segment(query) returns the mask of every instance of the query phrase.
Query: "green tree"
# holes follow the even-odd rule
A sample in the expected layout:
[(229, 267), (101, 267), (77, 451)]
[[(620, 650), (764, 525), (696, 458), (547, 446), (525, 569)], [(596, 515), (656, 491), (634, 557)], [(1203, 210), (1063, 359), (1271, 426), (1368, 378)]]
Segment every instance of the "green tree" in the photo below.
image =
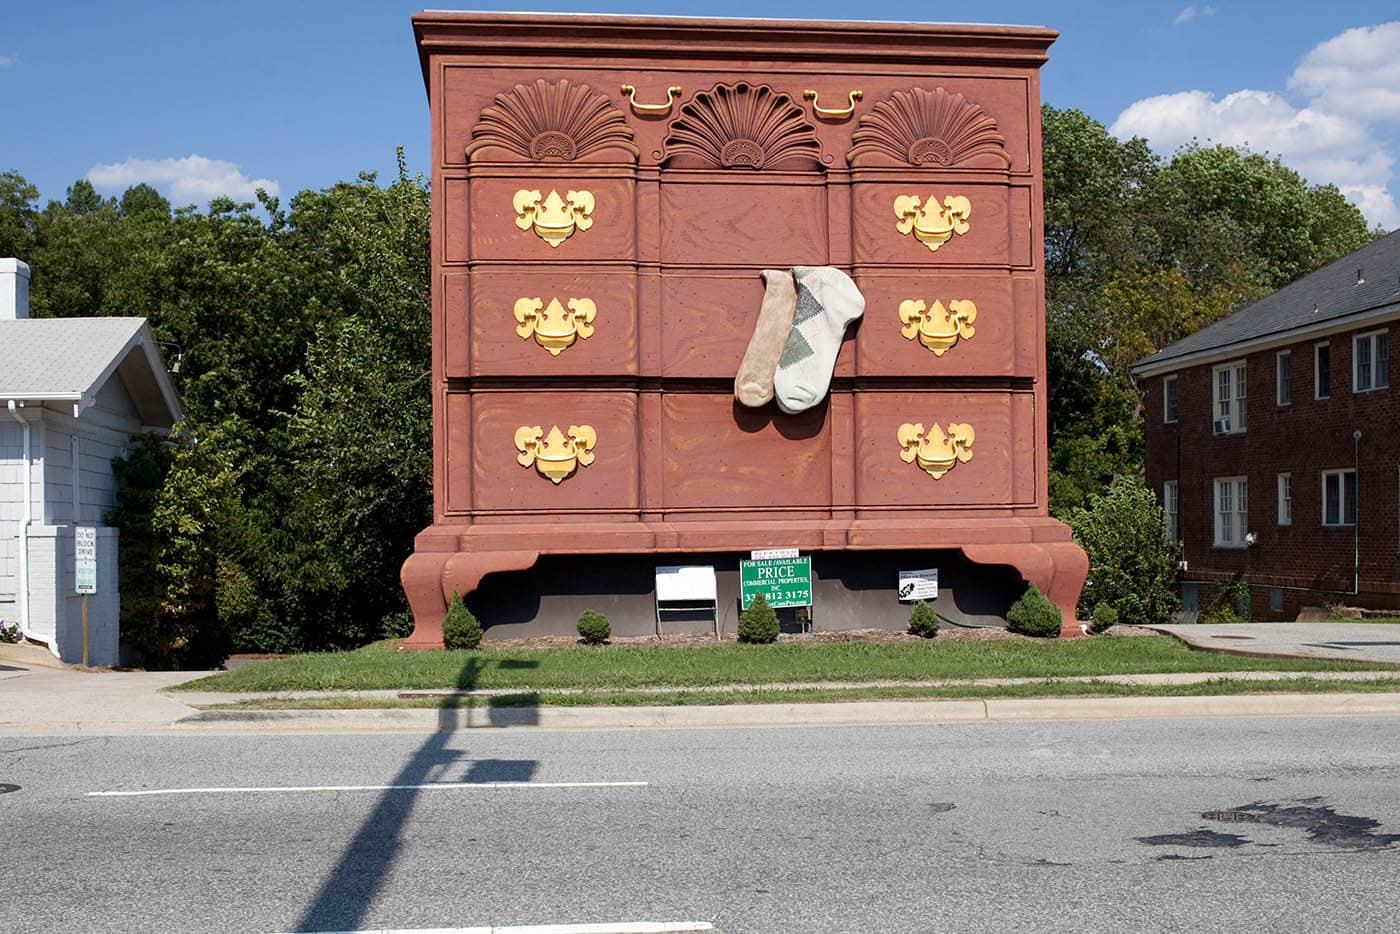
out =
[(1120, 620), (1135, 625), (1156, 625), (1166, 623), (1177, 604), (1174, 589), (1179, 552), (1175, 543), (1166, 542), (1165, 514), (1153, 494), (1136, 475), (1119, 478), (1106, 493), (1089, 496), (1089, 507), (1073, 509), (1067, 517), (1076, 542), (1083, 547), (1090, 560), (1089, 575), (1079, 601), (1079, 616), (1087, 618), (1091, 609), (1103, 603), (1115, 609)]

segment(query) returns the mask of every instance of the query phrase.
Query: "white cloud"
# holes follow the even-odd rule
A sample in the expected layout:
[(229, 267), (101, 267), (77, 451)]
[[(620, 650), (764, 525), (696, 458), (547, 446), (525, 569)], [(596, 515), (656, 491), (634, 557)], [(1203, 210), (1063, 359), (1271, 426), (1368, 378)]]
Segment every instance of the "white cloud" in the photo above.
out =
[(1188, 5), (1179, 12), (1173, 21), (1173, 25), (1181, 25), (1192, 20), (1198, 16), (1211, 16), (1216, 12), (1214, 7), (1209, 5), (1205, 5), (1198, 8), (1194, 5)]
[(139, 183), (149, 184), (167, 193), (176, 204), (204, 203), (214, 197), (227, 196), (240, 201), (253, 201), (256, 189), (261, 188), (275, 196), (280, 188), (274, 179), (249, 179), (237, 164), (222, 160), (213, 160), (194, 154), (185, 157), (153, 160), (129, 158), (125, 162), (95, 165), (87, 174), (87, 179), (98, 189), (121, 190)]
[(1315, 47), (1303, 59), (1289, 79), (1289, 88), (1301, 93), (1330, 110), (1372, 120), (1400, 120), (1400, 20), (1374, 26), (1351, 29)]
[(20, 60), (18, 55), (0, 55), (0, 68), (12, 66), (18, 64)]
[(1391, 189), (1395, 159), (1386, 146), (1400, 128), (1400, 65), (1394, 51), (1400, 47), (1399, 22), (1350, 30), (1313, 48), (1304, 58), (1289, 81), (1289, 87), (1308, 98), (1300, 107), (1278, 92), (1246, 89), (1220, 96), (1199, 89), (1137, 100), (1122, 112), (1109, 130), (1117, 137), (1144, 136), (1158, 152), (1169, 154), (1194, 139), (1204, 145), (1224, 144), (1275, 155), (1314, 184), (1334, 183), (1363, 213), (1370, 223), (1393, 229), (1400, 227), (1400, 210)]

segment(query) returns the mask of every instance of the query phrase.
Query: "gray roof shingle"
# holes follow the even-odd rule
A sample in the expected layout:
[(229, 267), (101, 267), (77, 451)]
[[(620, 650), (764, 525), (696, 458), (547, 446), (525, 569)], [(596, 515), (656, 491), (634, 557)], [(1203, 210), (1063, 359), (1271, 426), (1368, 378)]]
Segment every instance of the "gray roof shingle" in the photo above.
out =
[(147, 424), (166, 428), (181, 416), (180, 406), (145, 319), (136, 317), (98, 317), (0, 320), (0, 401), (11, 399), (25, 401), (62, 400), (89, 403), (104, 383), (121, 368), (123, 381)]
[[(1208, 326), (1136, 362), (1133, 371), (1169, 363), (1175, 359), (1226, 348), (1249, 341), (1329, 322), (1392, 305), (1400, 306), (1400, 231), (1396, 231), (1359, 249)], [(1365, 281), (1358, 283), (1358, 269)]]

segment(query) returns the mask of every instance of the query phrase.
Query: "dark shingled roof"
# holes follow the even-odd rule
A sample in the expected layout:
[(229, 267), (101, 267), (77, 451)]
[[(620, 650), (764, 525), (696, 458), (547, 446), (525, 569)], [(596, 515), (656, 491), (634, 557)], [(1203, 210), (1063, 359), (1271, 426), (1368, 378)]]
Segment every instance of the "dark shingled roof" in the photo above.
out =
[[(1400, 231), (1396, 231), (1288, 285), (1276, 292), (1136, 362), (1133, 370), (1159, 365), (1180, 357), (1226, 348), (1236, 344), (1344, 318), (1390, 305), (1400, 305)], [(1357, 283), (1357, 270), (1362, 272), (1364, 283)]]

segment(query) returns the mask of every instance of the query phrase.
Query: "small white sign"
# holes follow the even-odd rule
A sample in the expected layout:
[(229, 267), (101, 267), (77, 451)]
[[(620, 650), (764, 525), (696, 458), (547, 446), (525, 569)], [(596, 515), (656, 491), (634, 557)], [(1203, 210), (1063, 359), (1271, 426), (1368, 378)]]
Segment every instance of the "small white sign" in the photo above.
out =
[(656, 586), (656, 598), (657, 602), (690, 601), (715, 601), (717, 597), (717, 584), (714, 566), (667, 566), (656, 568), (655, 582)]
[(799, 557), (799, 549), (795, 548), (781, 548), (775, 549), (755, 550), (751, 551), (751, 560), (790, 559)]
[(938, 598), (938, 569), (898, 571), (898, 598), (900, 602), (915, 602), (921, 600), (933, 600)]
[(97, 592), (97, 542), (96, 528), (89, 526), (75, 526), (75, 592), (81, 594), (93, 594)]

